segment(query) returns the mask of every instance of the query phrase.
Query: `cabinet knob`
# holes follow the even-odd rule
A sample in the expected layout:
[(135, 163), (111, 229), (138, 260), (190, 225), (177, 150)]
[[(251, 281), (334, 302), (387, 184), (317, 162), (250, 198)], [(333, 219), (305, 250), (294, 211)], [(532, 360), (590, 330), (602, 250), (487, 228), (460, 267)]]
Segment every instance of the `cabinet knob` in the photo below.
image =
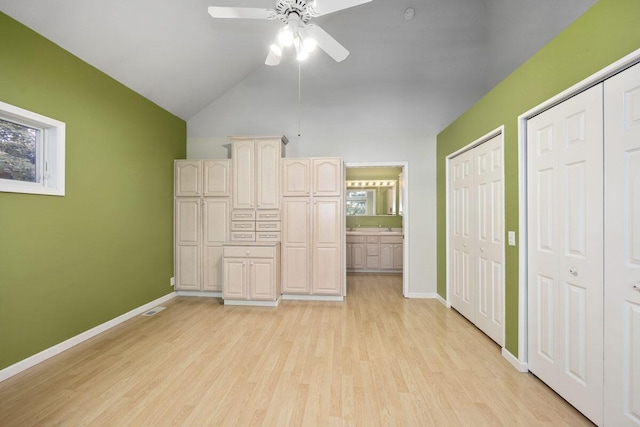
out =
[(635, 283), (632, 287), (634, 290), (640, 292), (640, 281), (639, 281)]
[(569, 269), (569, 273), (575, 277), (578, 276), (578, 272), (576, 268), (574, 267), (570, 267)]
[(247, 256), (250, 255), (250, 251), (246, 251), (246, 254)]

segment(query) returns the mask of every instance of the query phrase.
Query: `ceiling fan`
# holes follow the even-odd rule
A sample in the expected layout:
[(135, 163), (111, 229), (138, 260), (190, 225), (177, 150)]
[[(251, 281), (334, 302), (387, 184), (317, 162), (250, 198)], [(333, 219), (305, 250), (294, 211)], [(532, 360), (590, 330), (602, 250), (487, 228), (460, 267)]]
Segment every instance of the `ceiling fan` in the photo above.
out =
[(208, 7), (208, 13), (215, 18), (231, 18), (279, 20), (286, 24), (278, 34), (275, 41), (271, 46), (265, 64), (272, 66), (278, 65), (282, 57), (283, 48), (294, 46), (297, 59), (301, 61), (307, 58), (309, 54), (317, 45), (336, 61), (341, 62), (349, 55), (349, 51), (319, 26), (311, 23), (310, 19), (370, 2), (372, 0), (276, 0), (275, 9), (232, 7)]

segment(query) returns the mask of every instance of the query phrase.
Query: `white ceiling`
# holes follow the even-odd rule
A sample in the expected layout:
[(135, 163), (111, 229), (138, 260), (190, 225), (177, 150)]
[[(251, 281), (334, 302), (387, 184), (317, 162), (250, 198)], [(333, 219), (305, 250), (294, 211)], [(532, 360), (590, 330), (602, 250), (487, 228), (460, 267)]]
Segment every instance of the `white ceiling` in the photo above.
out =
[[(428, 104), (425, 110), (434, 112), (443, 108), (443, 99), (451, 99), (453, 107), (437, 120), (440, 128), (452, 120), (596, 2), (592, 0), (375, 0), (367, 4), (315, 19), (316, 22), (352, 52), (343, 63), (336, 63), (318, 50), (305, 66), (305, 72), (321, 83), (305, 89), (306, 95), (315, 97), (316, 103), (331, 105), (332, 99), (325, 86), (344, 88), (352, 96), (374, 96), (377, 91), (395, 91), (399, 86), (420, 88), (421, 102)], [(214, 20), (206, 13), (209, 5), (273, 8), (273, 0), (0, 0), (0, 10), (31, 28), (100, 70), (185, 120), (190, 119), (257, 71), (264, 73), (264, 62), (268, 49), (280, 25), (278, 21), (239, 20)], [(290, 78), (294, 62), (283, 60), (281, 65), (268, 70), (268, 75)], [(406, 20), (403, 13), (408, 6), (416, 10), (414, 19)]]

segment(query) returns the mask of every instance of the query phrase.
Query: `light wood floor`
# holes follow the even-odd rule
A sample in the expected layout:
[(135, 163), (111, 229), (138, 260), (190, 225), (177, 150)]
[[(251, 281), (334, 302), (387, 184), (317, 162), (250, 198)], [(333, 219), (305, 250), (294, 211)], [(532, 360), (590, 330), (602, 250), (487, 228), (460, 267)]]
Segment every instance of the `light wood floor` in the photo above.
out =
[(152, 317), (140, 316), (0, 384), (0, 426), (141, 426), (145, 425), (226, 426), (379, 426), (538, 426), (591, 425), (587, 420), (531, 374), (518, 373), (500, 354), (500, 348), (454, 311), (433, 300), (410, 300), (401, 298), (401, 277), (396, 275), (349, 275), (348, 296), (345, 303), (283, 301), (279, 308), (224, 307), (218, 299), (179, 297), (165, 304), (167, 309)]

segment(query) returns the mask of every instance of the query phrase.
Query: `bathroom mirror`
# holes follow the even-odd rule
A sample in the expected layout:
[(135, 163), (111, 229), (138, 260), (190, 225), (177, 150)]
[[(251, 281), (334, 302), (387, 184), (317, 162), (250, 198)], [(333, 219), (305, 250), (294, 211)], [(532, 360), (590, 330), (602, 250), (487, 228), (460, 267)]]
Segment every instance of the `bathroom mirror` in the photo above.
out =
[(397, 180), (347, 180), (346, 203), (346, 212), (348, 216), (374, 216), (389, 215), (393, 216), (397, 214)]

